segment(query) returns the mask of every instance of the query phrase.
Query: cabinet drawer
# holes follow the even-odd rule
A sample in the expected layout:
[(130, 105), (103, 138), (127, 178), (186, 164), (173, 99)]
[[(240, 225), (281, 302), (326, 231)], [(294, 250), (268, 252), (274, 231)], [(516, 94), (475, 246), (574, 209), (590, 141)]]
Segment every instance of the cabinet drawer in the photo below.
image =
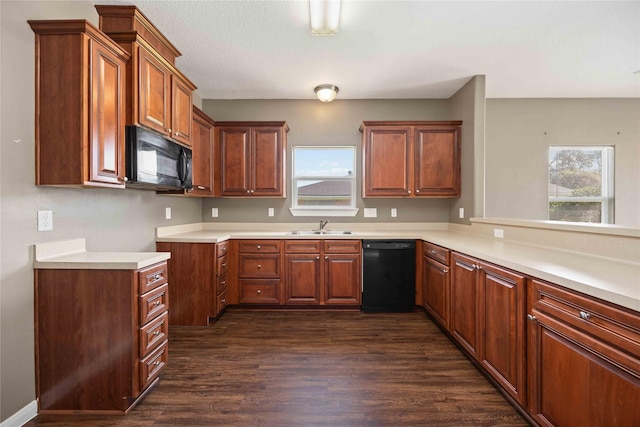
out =
[(217, 280), (216, 294), (221, 294), (221, 293), (226, 291), (228, 287), (228, 275), (226, 272), (225, 274), (218, 276), (216, 280)]
[(244, 240), (239, 242), (238, 247), (239, 253), (280, 253), (280, 240)]
[(361, 253), (361, 240), (325, 240), (324, 245), (325, 253)]
[(451, 265), (450, 264), (450, 252), (449, 250), (433, 244), (427, 242), (423, 242), (423, 250), (424, 255), (441, 263), (447, 266)]
[(240, 280), (239, 301), (242, 304), (280, 304), (279, 291), (279, 287), (280, 283), (279, 280), (257, 281), (244, 281)]
[(220, 313), (228, 304), (227, 293), (226, 289), (225, 291), (216, 296), (216, 309), (215, 311), (216, 315)]
[(167, 262), (162, 262), (164, 263), (154, 265), (146, 268), (139, 271), (139, 293), (143, 294), (168, 282), (168, 275)]
[(636, 367), (640, 375), (640, 317), (637, 313), (620, 307), (616, 307), (556, 286), (534, 279), (531, 282), (533, 296), (532, 307), (536, 314), (542, 313), (566, 323), (592, 336), (596, 337), (614, 347), (630, 354), (637, 362)]
[(217, 258), (216, 263), (217, 263), (216, 268), (216, 274), (220, 276), (221, 275), (225, 274), (228, 270), (228, 255), (227, 257), (226, 255), (219, 258)]
[(321, 244), (320, 240), (287, 240), (284, 242), (285, 248), (285, 252), (290, 253), (319, 253)]
[(141, 326), (145, 324), (167, 310), (168, 308), (168, 283), (158, 288), (144, 294), (139, 297), (140, 303), (140, 316), (139, 321)]
[(140, 328), (140, 357), (144, 357), (152, 350), (168, 338), (168, 313), (165, 312), (155, 320)]
[(162, 345), (145, 358), (140, 361), (140, 391), (144, 390), (151, 382), (157, 378), (166, 365), (168, 360), (168, 341), (165, 341)]
[(242, 277), (270, 278), (280, 278), (280, 255), (261, 255), (245, 254), (239, 256), (239, 276)]
[(217, 249), (217, 257), (221, 257), (226, 255), (228, 251), (229, 242), (227, 241), (223, 242), (221, 242), (216, 245)]

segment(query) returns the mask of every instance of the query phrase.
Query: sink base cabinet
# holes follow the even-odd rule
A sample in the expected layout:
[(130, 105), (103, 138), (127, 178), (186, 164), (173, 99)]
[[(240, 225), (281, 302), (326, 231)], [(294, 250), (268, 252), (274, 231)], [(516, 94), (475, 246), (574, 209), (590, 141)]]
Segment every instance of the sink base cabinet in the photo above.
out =
[(166, 262), (140, 270), (102, 270), (40, 269), (35, 271), (35, 324), (36, 392), (40, 413), (84, 412), (95, 413), (127, 413), (157, 380), (168, 361), (168, 290)]

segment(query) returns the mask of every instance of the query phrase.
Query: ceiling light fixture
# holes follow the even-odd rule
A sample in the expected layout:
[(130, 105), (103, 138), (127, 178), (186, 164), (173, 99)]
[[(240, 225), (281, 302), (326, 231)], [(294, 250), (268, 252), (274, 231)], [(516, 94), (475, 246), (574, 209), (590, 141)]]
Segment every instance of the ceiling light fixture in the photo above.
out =
[(318, 99), (323, 102), (329, 102), (333, 101), (336, 97), (339, 90), (339, 87), (329, 84), (322, 84), (315, 87), (314, 91)]
[(311, 34), (315, 36), (330, 36), (338, 34), (338, 30), (340, 17), (341, 0), (309, 0), (310, 19), (311, 27)]

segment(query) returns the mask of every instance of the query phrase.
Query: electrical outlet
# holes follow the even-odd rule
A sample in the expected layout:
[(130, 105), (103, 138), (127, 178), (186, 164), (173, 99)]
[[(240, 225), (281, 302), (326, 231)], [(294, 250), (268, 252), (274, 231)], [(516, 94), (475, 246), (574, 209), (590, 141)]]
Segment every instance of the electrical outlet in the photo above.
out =
[(269, 217), (273, 217), (274, 215), (274, 208), (268, 208), (268, 215)]
[(53, 230), (53, 222), (52, 211), (37, 211), (38, 216), (37, 225), (38, 231), (48, 231)]
[(211, 215), (214, 219), (215, 218), (219, 216), (218, 208), (212, 208), (211, 211)]
[(465, 208), (461, 207), (459, 209), (459, 218), (462, 219), (464, 218), (464, 209)]
[(397, 208), (392, 208), (391, 211), (391, 217), (397, 217)]
[(504, 230), (502, 229), (494, 229), (494, 237), (499, 238), (504, 238)]
[(171, 209), (170, 207), (166, 207), (165, 210), (165, 219), (169, 220), (169, 218), (170, 220), (172, 215), (171, 213)]
[(364, 216), (365, 218), (372, 217), (377, 217), (377, 208), (364, 208)]

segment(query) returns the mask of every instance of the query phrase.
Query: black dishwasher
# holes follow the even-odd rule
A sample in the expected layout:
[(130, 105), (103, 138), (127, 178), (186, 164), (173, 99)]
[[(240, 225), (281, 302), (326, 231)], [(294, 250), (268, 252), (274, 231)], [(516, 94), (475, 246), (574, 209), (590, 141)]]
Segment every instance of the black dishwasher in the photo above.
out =
[(363, 279), (362, 312), (402, 312), (413, 311), (415, 304), (415, 240), (363, 240)]

